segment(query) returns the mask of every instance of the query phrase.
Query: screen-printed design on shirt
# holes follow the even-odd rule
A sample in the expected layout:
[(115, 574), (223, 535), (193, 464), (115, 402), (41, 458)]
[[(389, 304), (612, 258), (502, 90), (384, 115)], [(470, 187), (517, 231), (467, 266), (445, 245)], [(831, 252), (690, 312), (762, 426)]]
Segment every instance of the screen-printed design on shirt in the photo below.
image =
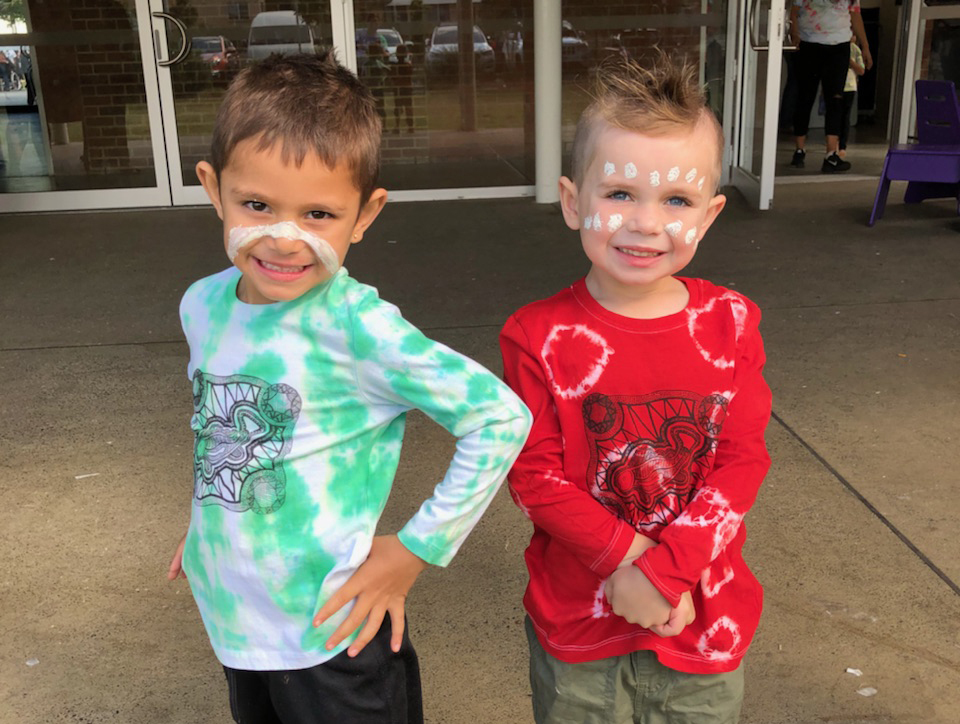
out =
[(689, 391), (663, 391), (643, 396), (627, 396), (592, 394), (583, 401), (582, 410), (590, 455), (587, 477), (593, 497), (640, 532), (657, 531), (677, 517), (696, 492), (709, 468), (726, 414), (728, 399), (720, 394), (704, 396)]
[(290, 448), (293, 431), (301, 410), (301, 395), (287, 384), (273, 384), (249, 375), (216, 376), (204, 373), (198, 369), (193, 376), (194, 413), (191, 424), (195, 434), (194, 470), (195, 485), (194, 502), (198, 505), (219, 505), (236, 512), (252, 511), (259, 514), (269, 514), (280, 508), (285, 500), (286, 479), (282, 463)]

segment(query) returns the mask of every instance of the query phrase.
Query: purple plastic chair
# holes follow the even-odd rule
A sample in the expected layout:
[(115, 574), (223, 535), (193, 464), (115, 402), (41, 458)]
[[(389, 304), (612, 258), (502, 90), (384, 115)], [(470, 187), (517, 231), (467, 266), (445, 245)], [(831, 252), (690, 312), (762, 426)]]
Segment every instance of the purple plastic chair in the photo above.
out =
[(957, 211), (960, 216), (960, 107), (953, 82), (943, 81), (917, 80), (916, 85), (918, 144), (895, 144), (888, 150), (868, 225), (872, 226), (882, 217), (891, 180), (905, 180), (909, 182), (904, 197), (904, 203), (916, 203), (933, 198), (957, 198)]

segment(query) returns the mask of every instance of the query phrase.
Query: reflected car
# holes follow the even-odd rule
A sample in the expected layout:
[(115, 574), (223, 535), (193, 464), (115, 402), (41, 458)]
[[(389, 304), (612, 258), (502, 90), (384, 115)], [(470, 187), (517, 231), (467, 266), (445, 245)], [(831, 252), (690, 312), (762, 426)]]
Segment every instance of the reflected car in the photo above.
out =
[(586, 40), (582, 37), (581, 33), (576, 30), (569, 21), (564, 20), (562, 23), (561, 37), (562, 49), (562, 62), (565, 64), (585, 68), (589, 65), (590, 59), (590, 47)]
[[(592, 58), (592, 53), (589, 43), (585, 40), (581, 31), (577, 31), (569, 21), (563, 20), (561, 32), (562, 58), (562, 64), (585, 68), (589, 66)], [(497, 50), (505, 67), (511, 69), (523, 63), (523, 24), (518, 22), (515, 28), (501, 32), (497, 39)]]
[[(458, 26), (454, 24), (444, 24), (434, 28), (426, 53), (426, 68), (428, 73), (437, 75), (442, 74), (455, 74), (458, 64), (459, 43), (458, 38)], [(477, 25), (473, 27), (473, 47), (477, 74), (492, 74), (495, 69), (495, 60), (494, 51), (484, 34)]]
[(261, 12), (255, 16), (250, 27), (247, 55), (250, 60), (260, 60), (274, 53), (281, 54), (315, 53), (314, 35), (311, 28), (297, 12), (290, 10)]
[(192, 38), (192, 50), (198, 53), (202, 61), (210, 66), (211, 72), (214, 77), (226, 77), (239, 70), (241, 66), (241, 56), (232, 42), (223, 36), (202, 36)]

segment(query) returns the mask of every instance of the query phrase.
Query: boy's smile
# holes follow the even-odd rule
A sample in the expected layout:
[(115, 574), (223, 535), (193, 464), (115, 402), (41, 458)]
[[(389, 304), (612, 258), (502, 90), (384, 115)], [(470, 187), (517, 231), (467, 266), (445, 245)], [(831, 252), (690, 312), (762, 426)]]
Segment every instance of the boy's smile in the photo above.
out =
[(566, 223), (573, 229), (579, 229), (584, 250), (592, 265), (586, 281), (605, 298), (633, 298), (663, 290), (674, 284), (672, 277), (692, 260), (698, 243), (725, 203), (725, 197), (715, 194), (718, 145), (713, 126), (704, 120), (691, 129), (679, 127), (658, 135), (649, 135), (617, 128), (597, 120), (602, 125), (594, 131), (593, 151), (579, 187), (567, 178), (561, 179), (561, 203)]
[[(234, 264), (243, 274), (238, 287), (238, 298), (245, 303), (262, 304), (296, 299), (333, 276), (331, 268), (342, 264), (351, 244), (358, 242), (385, 202), (387, 193), (382, 189), (375, 190), (365, 205), (360, 209), (360, 195), (350, 168), (343, 162), (330, 169), (317, 155), (308, 154), (299, 166), (283, 157), (281, 144), (265, 149), (257, 149), (258, 138), (243, 140), (236, 145), (218, 180), (212, 167), (204, 161), (197, 165), (197, 173), (224, 224), (224, 244)], [(264, 227), (262, 235), (245, 233), (250, 227)], [(330, 257), (325, 264), (313, 248), (324, 252)]]

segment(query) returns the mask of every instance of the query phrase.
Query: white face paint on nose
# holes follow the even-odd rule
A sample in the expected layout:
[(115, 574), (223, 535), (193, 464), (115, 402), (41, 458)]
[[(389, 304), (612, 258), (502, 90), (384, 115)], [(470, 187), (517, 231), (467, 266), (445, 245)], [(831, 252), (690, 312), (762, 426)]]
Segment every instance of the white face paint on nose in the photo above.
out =
[(232, 263), (235, 259), (241, 248), (264, 237), (279, 239), (283, 238), (292, 240), (301, 241), (311, 248), (317, 258), (331, 275), (336, 273), (340, 267), (340, 261), (336, 252), (327, 241), (301, 228), (293, 222), (287, 221), (271, 225), (245, 226), (237, 226), (229, 230), (227, 254)]

